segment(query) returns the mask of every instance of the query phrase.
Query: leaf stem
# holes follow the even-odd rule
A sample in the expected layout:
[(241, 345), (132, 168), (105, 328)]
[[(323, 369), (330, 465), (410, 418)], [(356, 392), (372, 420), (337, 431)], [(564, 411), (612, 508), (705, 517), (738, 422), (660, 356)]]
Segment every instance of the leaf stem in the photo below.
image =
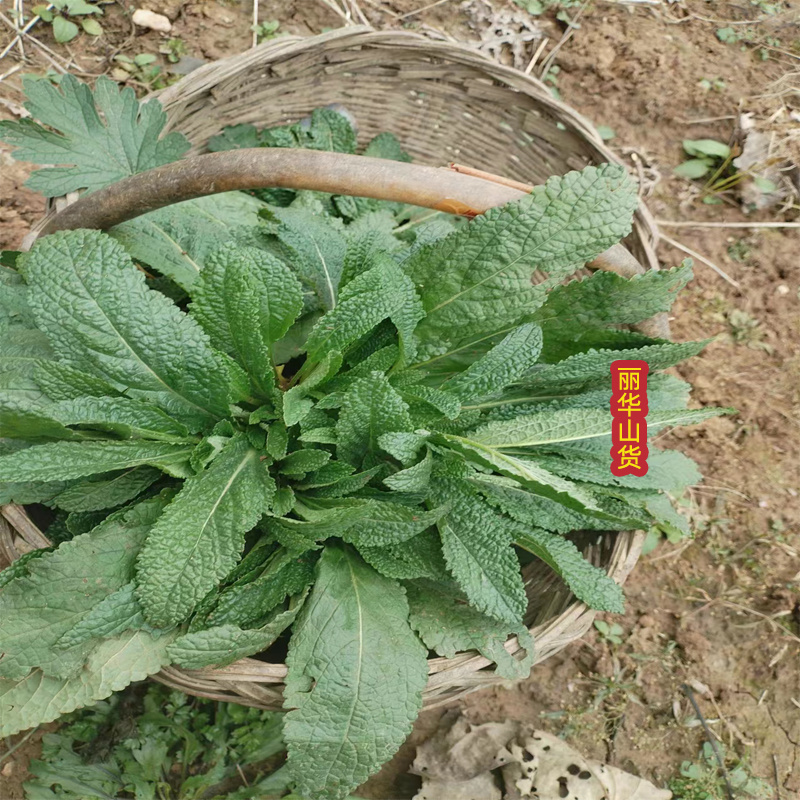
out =
[(703, 187), (703, 194), (706, 194), (713, 185), (716, 180), (724, 171), (732, 161), (733, 157), (733, 153), (729, 153), (717, 170), (711, 176)]
[(693, 692), (687, 684), (681, 684), (681, 689), (689, 700), (704, 730), (707, 739), (713, 751), (726, 786), (727, 793), (729, 800), (734, 800), (734, 792), (726, 766), (718, 744), (697, 702)]
[(415, 226), (423, 223), (442, 215), (445, 212), (437, 211), (432, 212), (432, 213), (424, 215), (417, 219), (409, 221), (393, 229), (392, 233), (396, 235), (411, 229)]
[(14, 745), (8, 749), (5, 753), (0, 756), (0, 764), (1, 764), (8, 759), (34, 735), (40, 729), (40, 725), (31, 730)]

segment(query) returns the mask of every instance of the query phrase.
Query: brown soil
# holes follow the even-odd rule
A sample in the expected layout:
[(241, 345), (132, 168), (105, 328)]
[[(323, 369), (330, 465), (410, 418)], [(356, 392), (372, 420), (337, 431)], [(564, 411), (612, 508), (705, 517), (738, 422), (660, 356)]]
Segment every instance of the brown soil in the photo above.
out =
[[(41, 752), (41, 738), (45, 731), (37, 731), (15, 751), (10, 758), (4, 758), (2, 754), (8, 751), (4, 748), (0, 753), (0, 758), (3, 758), (0, 768), (0, 800), (23, 800), (24, 796), (23, 782), (30, 776), (27, 769), (30, 761), (39, 757)], [(21, 734), (14, 738), (17, 742), (26, 734)]]
[[(663, 232), (713, 261), (741, 285), (736, 289), (703, 264), (695, 263), (695, 278), (678, 303), (673, 324), (675, 338), (718, 337), (702, 355), (677, 371), (694, 385), (696, 402), (737, 407), (739, 414), (670, 435), (674, 443), (698, 461), (707, 480), (692, 493), (691, 514), (699, 532), (695, 541), (676, 547), (663, 545), (642, 560), (627, 584), (628, 605), (621, 644), (609, 644), (594, 633), (536, 669), (531, 679), (515, 686), (473, 693), (460, 704), (472, 721), (522, 719), (561, 734), (586, 752), (661, 783), (676, 775), (682, 761), (695, 758), (704, 738), (682, 686), (688, 685), (715, 733), (725, 744), (749, 760), (754, 775), (780, 786), (780, 798), (800, 796), (800, 560), (800, 357), (797, 346), (800, 323), (798, 239), (793, 230), (679, 229), (665, 227)], [(780, 14), (770, 16), (754, 4), (688, 1), (679, 4), (637, 8), (601, 3), (587, 8), (573, 37), (558, 52), (558, 87), (564, 99), (593, 120), (617, 132), (611, 144), (626, 156), (633, 150), (648, 175), (661, 174), (648, 202), (657, 218), (739, 222), (751, 219), (731, 204), (705, 206), (693, 198), (686, 182), (670, 175), (682, 158), (681, 139), (731, 139), (738, 109), (763, 108), (769, 85), (796, 67), (800, 43), (799, 0), (785, 3)], [(251, 8), (232, 3), (147, 0), (143, 5), (175, 16), (174, 33), (187, 44), (187, 54), (211, 60), (249, 47)], [(13, 248), (42, 211), (42, 200), (21, 186), (29, 170), (7, 158), (0, 149), (0, 245)], [(468, 8), (451, 1), (400, 22), (395, 16), (427, 4), (420, 0), (360, 3), (375, 26), (435, 27), (459, 38), (475, 37)], [(80, 70), (96, 74), (106, 69), (105, 58), (118, 48), (129, 54), (159, 51), (158, 33), (132, 33), (125, 16), (109, 5), (106, 41), (87, 46), (86, 36), (69, 46)], [(261, 19), (279, 19), (282, 31), (310, 33), (341, 24), (321, 3), (272, 0), (261, 3)], [(754, 26), (763, 44), (769, 35), (794, 56), (772, 51), (764, 62), (757, 47), (721, 43), (714, 32), (729, 21), (752, 19), (760, 13), (765, 19)], [(412, 753), (410, 743), (362, 792), (375, 797), (407, 797), (414, 781), (404, 774)], [(0, 798), (17, 798), (32, 744), (14, 753), (12, 774), (0, 773)], [(0, 83), (0, 98), (20, 102), (18, 73)], [(417, 723), (417, 739), (434, 726), (440, 712), (429, 712)], [(675, 264), (685, 254), (662, 243), (660, 254), (666, 264)], [(544, 28), (558, 36), (563, 27), (549, 16)], [(725, 81), (715, 90), (700, 87), (702, 79)], [(42, 71), (48, 65), (36, 59), (25, 70)], [(11, 56), (0, 63), (0, 75), (13, 64)], [(0, 117), (13, 116), (9, 107), (0, 104)], [(40, 39), (65, 55), (43, 32)]]

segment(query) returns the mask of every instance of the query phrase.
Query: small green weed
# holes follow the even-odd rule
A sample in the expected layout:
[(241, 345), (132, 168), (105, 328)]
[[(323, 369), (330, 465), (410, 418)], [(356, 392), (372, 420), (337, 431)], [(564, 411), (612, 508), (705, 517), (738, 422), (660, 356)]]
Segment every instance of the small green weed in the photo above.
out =
[(764, 61), (769, 58), (770, 49), (776, 49), (781, 48), (782, 44), (779, 38), (768, 36), (764, 36), (754, 27), (738, 28), (729, 26), (717, 29), (716, 34), (719, 41), (728, 44), (742, 44), (741, 51), (746, 51), (748, 45), (756, 47), (759, 57)]
[[(74, 39), (80, 32), (81, 27), (90, 36), (100, 36), (103, 32), (102, 25), (93, 17), (104, 14), (100, 7), (84, 0), (52, 0), (52, 8), (45, 4), (33, 6), (32, 11), (45, 22), (51, 24), (54, 37), (58, 43), (66, 43)], [(72, 16), (80, 23), (80, 27), (73, 21)]]
[[(712, 746), (706, 741), (695, 763), (686, 761), (682, 764), (679, 777), (669, 781), (669, 787), (674, 796), (674, 800), (726, 800), (728, 793), (724, 778), (721, 774)], [(724, 746), (720, 742), (718, 746), (726, 763), (730, 784), (737, 797), (764, 800), (774, 796), (774, 790), (768, 783), (751, 775), (747, 762), (735, 755), (728, 754)]]
[(44, 74), (38, 73), (23, 73), (22, 76), (23, 80), (40, 81), (45, 80), (56, 86), (60, 84), (64, 76), (64, 73), (60, 73), (53, 69), (48, 69)]
[(543, 77), (543, 81), (548, 87), (551, 94), (557, 99), (561, 99), (561, 94), (557, 86), (557, 82), (560, 71), (560, 67), (557, 65), (552, 65)]
[(760, 321), (752, 316), (748, 312), (738, 309), (734, 309), (729, 312), (727, 319), (731, 337), (734, 342), (745, 345), (754, 349), (761, 349), (767, 352), (772, 352), (773, 347), (762, 341), (765, 335)]
[(277, 20), (269, 20), (250, 27), (251, 29), (256, 35), (258, 43), (272, 39), (279, 35), (278, 30), (281, 23)]
[(748, 237), (743, 237), (730, 243), (727, 248), (727, 255), (735, 262), (744, 264), (749, 262), (752, 256), (752, 246)]
[(692, 180), (707, 178), (699, 196), (705, 204), (717, 204), (721, 202), (719, 195), (733, 188), (746, 178), (750, 178), (758, 189), (766, 194), (776, 191), (777, 187), (773, 182), (751, 172), (737, 170), (733, 163), (736, 154), (729, 145), (714, 139), (702, 139), (698, 140), (683, 140), (682, 146), (689, 158), (679, 165), (673, 170), (674, 174)]
[(594, 626), (598, 632), (602, 640), (610, 644), (617, 645), (622, 644), (622, 636), (625, 630), (617, 623), (609, 623), (603, 620), (594, 620)]
[(712, 79), (704, 78), (700, 80), (698, 85), (705, 91), (723, 92), (726, 87), (726, 82), (720, 77)]
[(577, 8), (582, 4), (582, 0), (514, 0), (515, 4), (523, 9), (533, 16), (540, 16), (549, 11), (555, 11), (557, 20), (570, 24), (572, 20), (567, 10)]
[(732, 151), (728, 145), (713, 139), (702, 139), (700, 140), (684, 140), (682, 144), (684, 151), (691, 157), (675, 168), (674, 173), (682, 177), (690, 179), (700, 179), (713, 172), (713, 181), (728, 168), (732, 159)]
[(171, 63), (178, 63), (187, 53), (186, 43), (178, 37), (171, 38), (159, 48), (159, 52), (166, 56), (167, 60)]
[(750, 0), (750, 5), (758, 9), (763, 14), (770, 16), (778, 15), (787, 9), (786, 3), (781, 0), (774, 2), (771, 0)]
[(42, 760), (32, 762), (30, 770), (34, 777), (25, 783), (26, 798), (81, 800), (90, 797), (106, 798), (145, 797), (160, 800), (196, 800), (203, 798), (238, 800), (255, 796), (277, 796), (287, 788), (280, 771), (272, 773), (281, 760), (283, 749), (280, 714), (248, 709), (235, 704), (202, 701), (151, 683), (147, 688), (137, 687), (68, 716), (57, 732), (43, 736)]
[(156, 63), (157, 56), (150, 53), (140, 53), (133, 57), (122, 54), (115, 56), (114, 60), (118, 66), (112, 72), (112, 77), (122, 82), (130, 80), (141, 85), (148, 90), (156, 90), (164, 88), (171, 82), (171, 78), (163, 72), (162, 67)]

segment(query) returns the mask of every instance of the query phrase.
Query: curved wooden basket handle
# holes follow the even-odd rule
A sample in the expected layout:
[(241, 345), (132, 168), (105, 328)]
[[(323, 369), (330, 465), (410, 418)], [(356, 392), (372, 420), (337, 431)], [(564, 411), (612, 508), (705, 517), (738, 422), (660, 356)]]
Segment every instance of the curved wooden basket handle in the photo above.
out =
[[(276, 187), (357, 196), (405, 203), (472, 218), (492, 208), (524, 197), (527, 192), (515, 187), (526, 186), (482, 173), (465, 174), (456, 170), (322, 151), (274, 148), (252, 148), (200, 155), (137, 174), (83, 197), (46, 221), (39, 232), (45, 235), (60, 230), (83, 228), (104, 230), (148, 212), (182, 201), (229, 191)], [(590, 262), (589, 267), (611, 271), (626, 277), (642, 274), (646, 271), (623, 245), (615, 245)], [(670, 334), (666, 314), (659, 314), (633, 327), (649, 336), (667, 339)]]

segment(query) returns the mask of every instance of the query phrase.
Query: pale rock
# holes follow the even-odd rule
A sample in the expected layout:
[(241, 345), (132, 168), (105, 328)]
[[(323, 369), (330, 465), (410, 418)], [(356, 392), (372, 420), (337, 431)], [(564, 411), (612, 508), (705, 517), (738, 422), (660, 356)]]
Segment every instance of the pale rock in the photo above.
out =
[(172, 30), (172, 25), (170, 21), (166, 16), (141, 8), (135, 11), (132, 16), (132, 20), (135, 25), (157, 31), (163, 33), (168, 33)]

